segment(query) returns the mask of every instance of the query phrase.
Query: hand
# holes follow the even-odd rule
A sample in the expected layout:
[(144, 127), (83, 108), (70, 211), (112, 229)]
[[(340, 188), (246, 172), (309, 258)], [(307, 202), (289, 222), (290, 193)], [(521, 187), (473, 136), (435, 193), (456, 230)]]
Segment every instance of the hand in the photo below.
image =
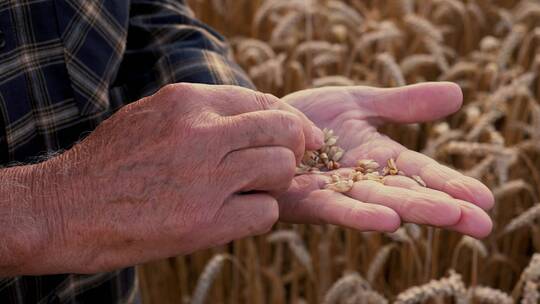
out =
[(305, 148), (318, 149), (322, 143), (322, 133), (300, 112), (272, 96), (236, 87), (177, 84), (167, 86), (154, 95), (127, 106), (105, 121), (82, 142), (66, 153), (49, 161), (46, 165), (58, 173), (54, 178), (59, 186), (62, 199), (49, 201), (43, 206), (41, 218), (48, 219), (46, 228), (48, 245), (38, 260), (41, 264), (41, 273), (64, 272), (98, 272), (180, 254), (184, 254), (269, 230), (278, 218), (278, 205), (273, 195), (281, 194), (288, 189), (294, 176), (296, 164), (302, 159)]
[(418, 174), (427, 184), (427, 188), (421, 186), (411, 179), (400, 176), (385, 177), (384, 185), (371, 181), (357, 182), (349, 193), (343, 194), (323, 189), (328, 177), (320, 175), (303, 175), (297, 176), (288, 192), (279, 199), (281, 220), (298, 223), (329, 223), (364, 230), (392, 231), (398, 228), (401, 220), (421, 224), (443, 227), (476, 237), (484, 237), (491, 231), (492, 225), (490, 218), (484, 211), (492, 207), (494, 199), (488, 188), (478, 181), (440, 164), (426, 156), (408, 149), (378, 132), (376, 128), (384, 122), (412, 123), (436, 120), (457, 111), (462, 103), (462, 93), (457, 85), (450, 83), (426, 83), (399, 88), (383, 89), (364, 87), (336, 87), (305, 90), (286, 96), (283, 100), (302, 111), (320, 127), (333, 129), (339, 137), (338, 144), (347, 151), (341, 161), (342, 167), (353, 167), (358, 159), (373, 159), (384, 166), (389, 158), (395, 158), (398, 168), (410, 176)]

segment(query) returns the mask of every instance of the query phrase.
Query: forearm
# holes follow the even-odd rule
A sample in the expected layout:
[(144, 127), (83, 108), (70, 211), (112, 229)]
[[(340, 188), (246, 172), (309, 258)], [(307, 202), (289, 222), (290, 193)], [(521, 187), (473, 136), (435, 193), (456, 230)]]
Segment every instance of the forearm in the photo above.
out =
[(59, 191), (65, 191), (71, 187), (66, 184), (67, 179), (62, 180), (58, 164), (66, 160), (64, 156), (37, 164), (10, 167), (0, 170), (0, 277), (27, 274), (38, 274), (49, 273), (54, 266), (56, 257), (51, 253), (51, 249), (60, 245), (52, 240), (52, 236), (55, 227), (62, 221), (61, 215), (62, 196)]

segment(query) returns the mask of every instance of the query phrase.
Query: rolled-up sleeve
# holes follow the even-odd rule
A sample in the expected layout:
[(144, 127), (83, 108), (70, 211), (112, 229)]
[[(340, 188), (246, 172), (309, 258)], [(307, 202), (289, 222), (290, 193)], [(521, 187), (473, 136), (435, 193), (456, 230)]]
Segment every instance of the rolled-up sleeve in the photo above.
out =
[(193, 13), (184, 1), (174, 0), (132, 0), (130, 8), (130, 20), (125, 55), (116, 78), (114, 85), (123, 96), (120, 98), (132, 101), (153, 93), (166, 84), (181, 82), (236, 85), (251, 88), (255, 87), (242, 69), (234, 61), (228, 43), (221, 35), (208, 26), (196, 19)]

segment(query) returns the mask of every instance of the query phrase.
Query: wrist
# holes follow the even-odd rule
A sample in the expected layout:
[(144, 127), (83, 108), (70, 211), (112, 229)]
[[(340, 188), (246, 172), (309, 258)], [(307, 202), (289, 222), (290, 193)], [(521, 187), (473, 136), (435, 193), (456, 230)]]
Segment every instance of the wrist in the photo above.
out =
[(62, 163), (66, 161), (66, 156), (61, 155), (41, 163), (7, 168), (0, 171), (0, 219), (2, 246), (0, 246), (0, 276), (33, 275), (58, 272), (67, 266), (60, 253), (65, 254), (66, 248), (61, 244), (65, 241), (62, 235), (63, 227), (65, 225), (63, 209), (68, 201), (72, 191), (70, 179), (62, 170)]
[(69, 272), (75, 267), (74, 262), (75, 251), (72, 245), (73, 239), (72, 229), (77, 215), (72, 212), (79, 209), (75, 204), (85, 197), (81, 190), (82, 179), (84, 175), (81, 170), (82, 165), (77, 158), (76, 147), (68, 151), (46, 161), (35, 165), (34, 171), (31, 175), (32, 185), (35, 190), (33, 194), (33, 202), (34, 212), (39, 216), (40, 236), (40, 242), (37, 246), (38, 250), (34, 255), (37, 266), (32, 269), (39, 269), (39, 273), (54, 273)]
[(42, 196), (40, 183), (36, 183), (41, 172), (39, 166), (35, 165), (27, 165), (8, 168), (0, 171), (0, 197), (2, 197), (0, 204), (0, 220), (2, 228), (0, 234), (3, 246), (0, 246), (0, 274), (5, 275), (15, 275), (33, 272), (34, 266), (34, 256), (41, 251), (46, 243), (46, 232), (44, 229), (44, 219), (39, 212), (40, 199)]

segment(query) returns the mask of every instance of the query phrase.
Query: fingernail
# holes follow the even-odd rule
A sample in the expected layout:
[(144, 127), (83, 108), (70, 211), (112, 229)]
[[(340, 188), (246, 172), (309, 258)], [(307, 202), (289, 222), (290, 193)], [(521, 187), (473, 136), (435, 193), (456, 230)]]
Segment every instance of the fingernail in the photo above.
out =
[(317, 146), (321, 147), (324, 143), (324, 134), (321, 129), (314, 125), (312, 127), (314, 142)]

